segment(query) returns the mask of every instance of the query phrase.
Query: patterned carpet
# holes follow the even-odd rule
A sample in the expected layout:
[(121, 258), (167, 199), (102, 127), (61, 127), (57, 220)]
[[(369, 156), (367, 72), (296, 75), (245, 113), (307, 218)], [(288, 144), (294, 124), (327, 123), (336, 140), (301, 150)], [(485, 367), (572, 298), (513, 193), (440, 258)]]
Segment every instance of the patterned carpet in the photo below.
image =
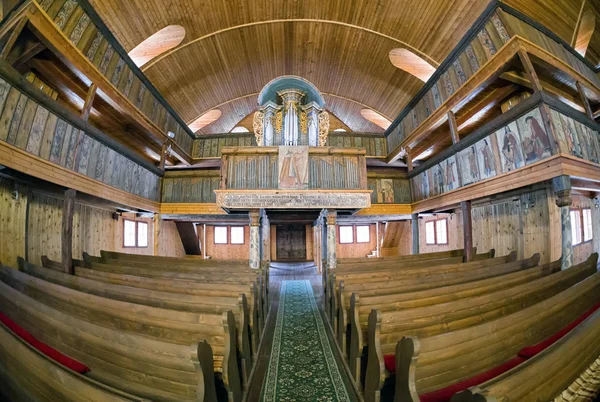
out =
[(311, 284), (308, 280), (291, 280), (282, 282), (272, 350), (268, 370), (262, 392), (262, 400), (266, 402), (294, 402), (317, 401), (321, 402), (350, 401), (347, 390), (329, 341), (322, 318), (317, 307)]

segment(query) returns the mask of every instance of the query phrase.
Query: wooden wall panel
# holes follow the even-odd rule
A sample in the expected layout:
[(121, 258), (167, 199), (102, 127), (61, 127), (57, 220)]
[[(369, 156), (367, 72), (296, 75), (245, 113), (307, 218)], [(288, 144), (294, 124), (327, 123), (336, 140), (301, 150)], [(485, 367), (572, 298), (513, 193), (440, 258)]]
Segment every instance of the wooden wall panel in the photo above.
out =
[(339, 148), (366, 148), (366, 156), (387, 156), (387, 149), (386, 140), (383, 135), (377, 136), (370, 134), (361, 135), (357, 133), (349, 133), (339, 134), (330, 132), (327, 138), (326, 146), (329, 146)]
[[(14, 183), (0, 177), (0, 263), (17, 268), (17, 256), (25, 256), (25, 239), (26, 235), (25, 224), (28, 197), (22, 186), (15, 187)], [(13, 199), (13, 192), (16, 188), (19, 192), (19, 199)]]
[[(162, 256), (179, 257), (185, 257), (186, 255), (185, 251), (175, 224), (175, 222), (169, 221), (163, 221), (161, 220), (159, 224), (160, 225), (159, 236), (159, 248), (158, 255)], [(197, 227), (200, 231), (201, 226)], [(199, 233), (200, 237), (201, 239), (201, 233)]]
[(244, 244), (239, 245), (223, 244), (214, 244), (214, 226), (207, 225), (206, 230), (206, 255), (212, 259), (231, 260), (249, 260), (249, 247), (250, 233), (249, 226), (244, 226), (245, 236)]
[[(592, 241), (590, 241), (574, 246), (573, 250), (574, 254), (574, 265), (584, 261), (588, 258), (590, 254), (594, 252), (594, 243), (593, 239), (596, 237), (600, 237), (600, 227), (595, 225), (592, 229), (593, 233), (592, 232), (593, 237)], [(591, 198), (581, 195), (572, 195), (573, 202), (572, 207), (581, 209), (588, 208), (592, 209), (592, 215), (594, 215), (594, 210), (595, 208), (593, 200)]]
[[(459, 212), (448, 214), (439, 214), (436, 216), (423, 217), (419, 219), (419, 223), (420, 253), (429, 253), (463, 248), (462, 214)], [(426, 234), (425, 227), (427, 222), (438, 219), (442, 219), (447, 217), (448, 221), (448, 245), (426, 245)], [(474, 232), (473, 237), (476, 237)]]
[(313, 234), (313, 229), (312, 225), (306, 225), (305, 231), (306, 235), (306, 259), (310, 261), (311, 260), (313, 260), (314, 250), (313, 251), (314, 246), (313, 241), (314, 243)]
[(255, 138), (253, 134), (233, 134), (229, 133), (225, 135), (217, 135), (215, 134), (204, 136), (193, 141), (192, 158), (221, 158), (221, 148), (225, 146), (238, 146), (242, 147), (247, 146), (257, 146)]
[(344, 244), (340, 243), (339, 232), (339, 226), (338, 229), (337, 243), (336, 250), (336, 254), (337, 258), (354, 258), (365, 257), (373, 252), (377, 248), (376, 239), (376, 225), (372, 224), (368, 225), (370, 229), (369, 231), (370, 235), (368, 243), (356, 243), (356, 236), (354, 239), (355, 243), (349, 244)]

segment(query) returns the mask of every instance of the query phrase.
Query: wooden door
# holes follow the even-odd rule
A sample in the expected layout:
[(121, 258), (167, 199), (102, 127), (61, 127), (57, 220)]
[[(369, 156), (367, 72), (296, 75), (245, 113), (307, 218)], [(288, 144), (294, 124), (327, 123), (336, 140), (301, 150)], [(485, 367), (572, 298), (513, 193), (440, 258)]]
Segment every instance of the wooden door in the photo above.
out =
[(306, 230), (304, 225), (299, 224), (297, 225), (277, 225), (276, 236), (276, 252), (277, 260), (306, 260)]

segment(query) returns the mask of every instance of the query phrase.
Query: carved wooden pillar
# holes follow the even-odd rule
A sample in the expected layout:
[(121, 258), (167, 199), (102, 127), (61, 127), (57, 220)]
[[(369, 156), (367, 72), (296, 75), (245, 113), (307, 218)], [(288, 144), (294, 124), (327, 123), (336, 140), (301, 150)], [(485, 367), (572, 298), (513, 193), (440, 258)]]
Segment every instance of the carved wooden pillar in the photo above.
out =
[(472, 223), (471, 210), (471, 201), (461, 201), (461, 207), (463, 218), (464, 247), (464, 261), (468, 262), (472, 261), (473, 255)]
[(326, 261), (327, 255), (327, 232), (326, 225), (323, 218), (322, 217), (321, 224), (321, 237), (320, 235), (321, 243), (321, 266), (323, 266), (323, 262)]
[(271, 259), (270, 244), (270, 223), (267, 214), (263, 211), (262, 215), (261, 226), (261, 234), (262, 240), (261, 238), (262, 251), (261, 255), (262, 260), (266, 263), (270, 263)]
[[(593, 200), (593, 205), (591, 213), (592, 213), (592, 228), (600, 228), (600, 194), (596, 193)], [(600, 252), (600, 235), (595, 235), (597, 236), (593, 236), (593, 252)]]
[(327, 210), (327, 260), (328, 268), (335, 269), (337, 260), (336, 259), (336, 251), (337, 235), (336, 226), (337, 212), (334, 210)]
[(61, 250), (63, 270), (65, 273), (74, 274), (72, 260), (72, 228), (74, 211), (75, 205), (76, 191), (72, 189), (65, 190), (63, 209), (62, 229), (61, 246)]
[(412, 255), (416, 255), (420, 253), (419, 246), (419, 232), (418, 215), (419, 214), (415, 213), (411, 215), (412, 235)]
[(260, 214), (259, 210), (253, 210), (249, 212), (250, 224), (249, 256), (249, 262), (250, 268), (254, 269), (258, 269), (260, 266)]
[(572, 227), (571, 229), (570, 208), (572, 203), (571, 192), (571, 187), (570, 176), (563, 175), (553, 178), (552, 183), (554, 193), (556, 197), (555, 201), (561, 212), (560, 216), (561, 222), (561, 269), (565, 269), (570, 268), (573, 264)]

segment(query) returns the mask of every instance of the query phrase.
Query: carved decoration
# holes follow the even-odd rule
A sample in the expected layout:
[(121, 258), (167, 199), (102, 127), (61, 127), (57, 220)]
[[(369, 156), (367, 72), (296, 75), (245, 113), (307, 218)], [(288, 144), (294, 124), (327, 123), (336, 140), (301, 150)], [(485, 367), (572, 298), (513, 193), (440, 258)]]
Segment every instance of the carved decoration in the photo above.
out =
[(283, 127), (283, 114), (281, 110), (278, 110), (275, 117), (275, 128), (277, 133), (280, 135)]
[(300, 114), (300, 132), (305, 135), (307, 134), (307, 114), (305, 111), (301, 111)]
[(319, 146), (325, 146), (326, 144), (327, 138), (329, 131), (330, 122), (329, 119), (329, 114), (324, 111), (319, 114), (319, 135), (318, 140)]
[(253, 128), (256, 140), (258, 146), (262, 146), (263, 144), (264, 138), (263, 123), (264, 113), (260, 111), (256, 111), (254, 115), (253, 122)]

